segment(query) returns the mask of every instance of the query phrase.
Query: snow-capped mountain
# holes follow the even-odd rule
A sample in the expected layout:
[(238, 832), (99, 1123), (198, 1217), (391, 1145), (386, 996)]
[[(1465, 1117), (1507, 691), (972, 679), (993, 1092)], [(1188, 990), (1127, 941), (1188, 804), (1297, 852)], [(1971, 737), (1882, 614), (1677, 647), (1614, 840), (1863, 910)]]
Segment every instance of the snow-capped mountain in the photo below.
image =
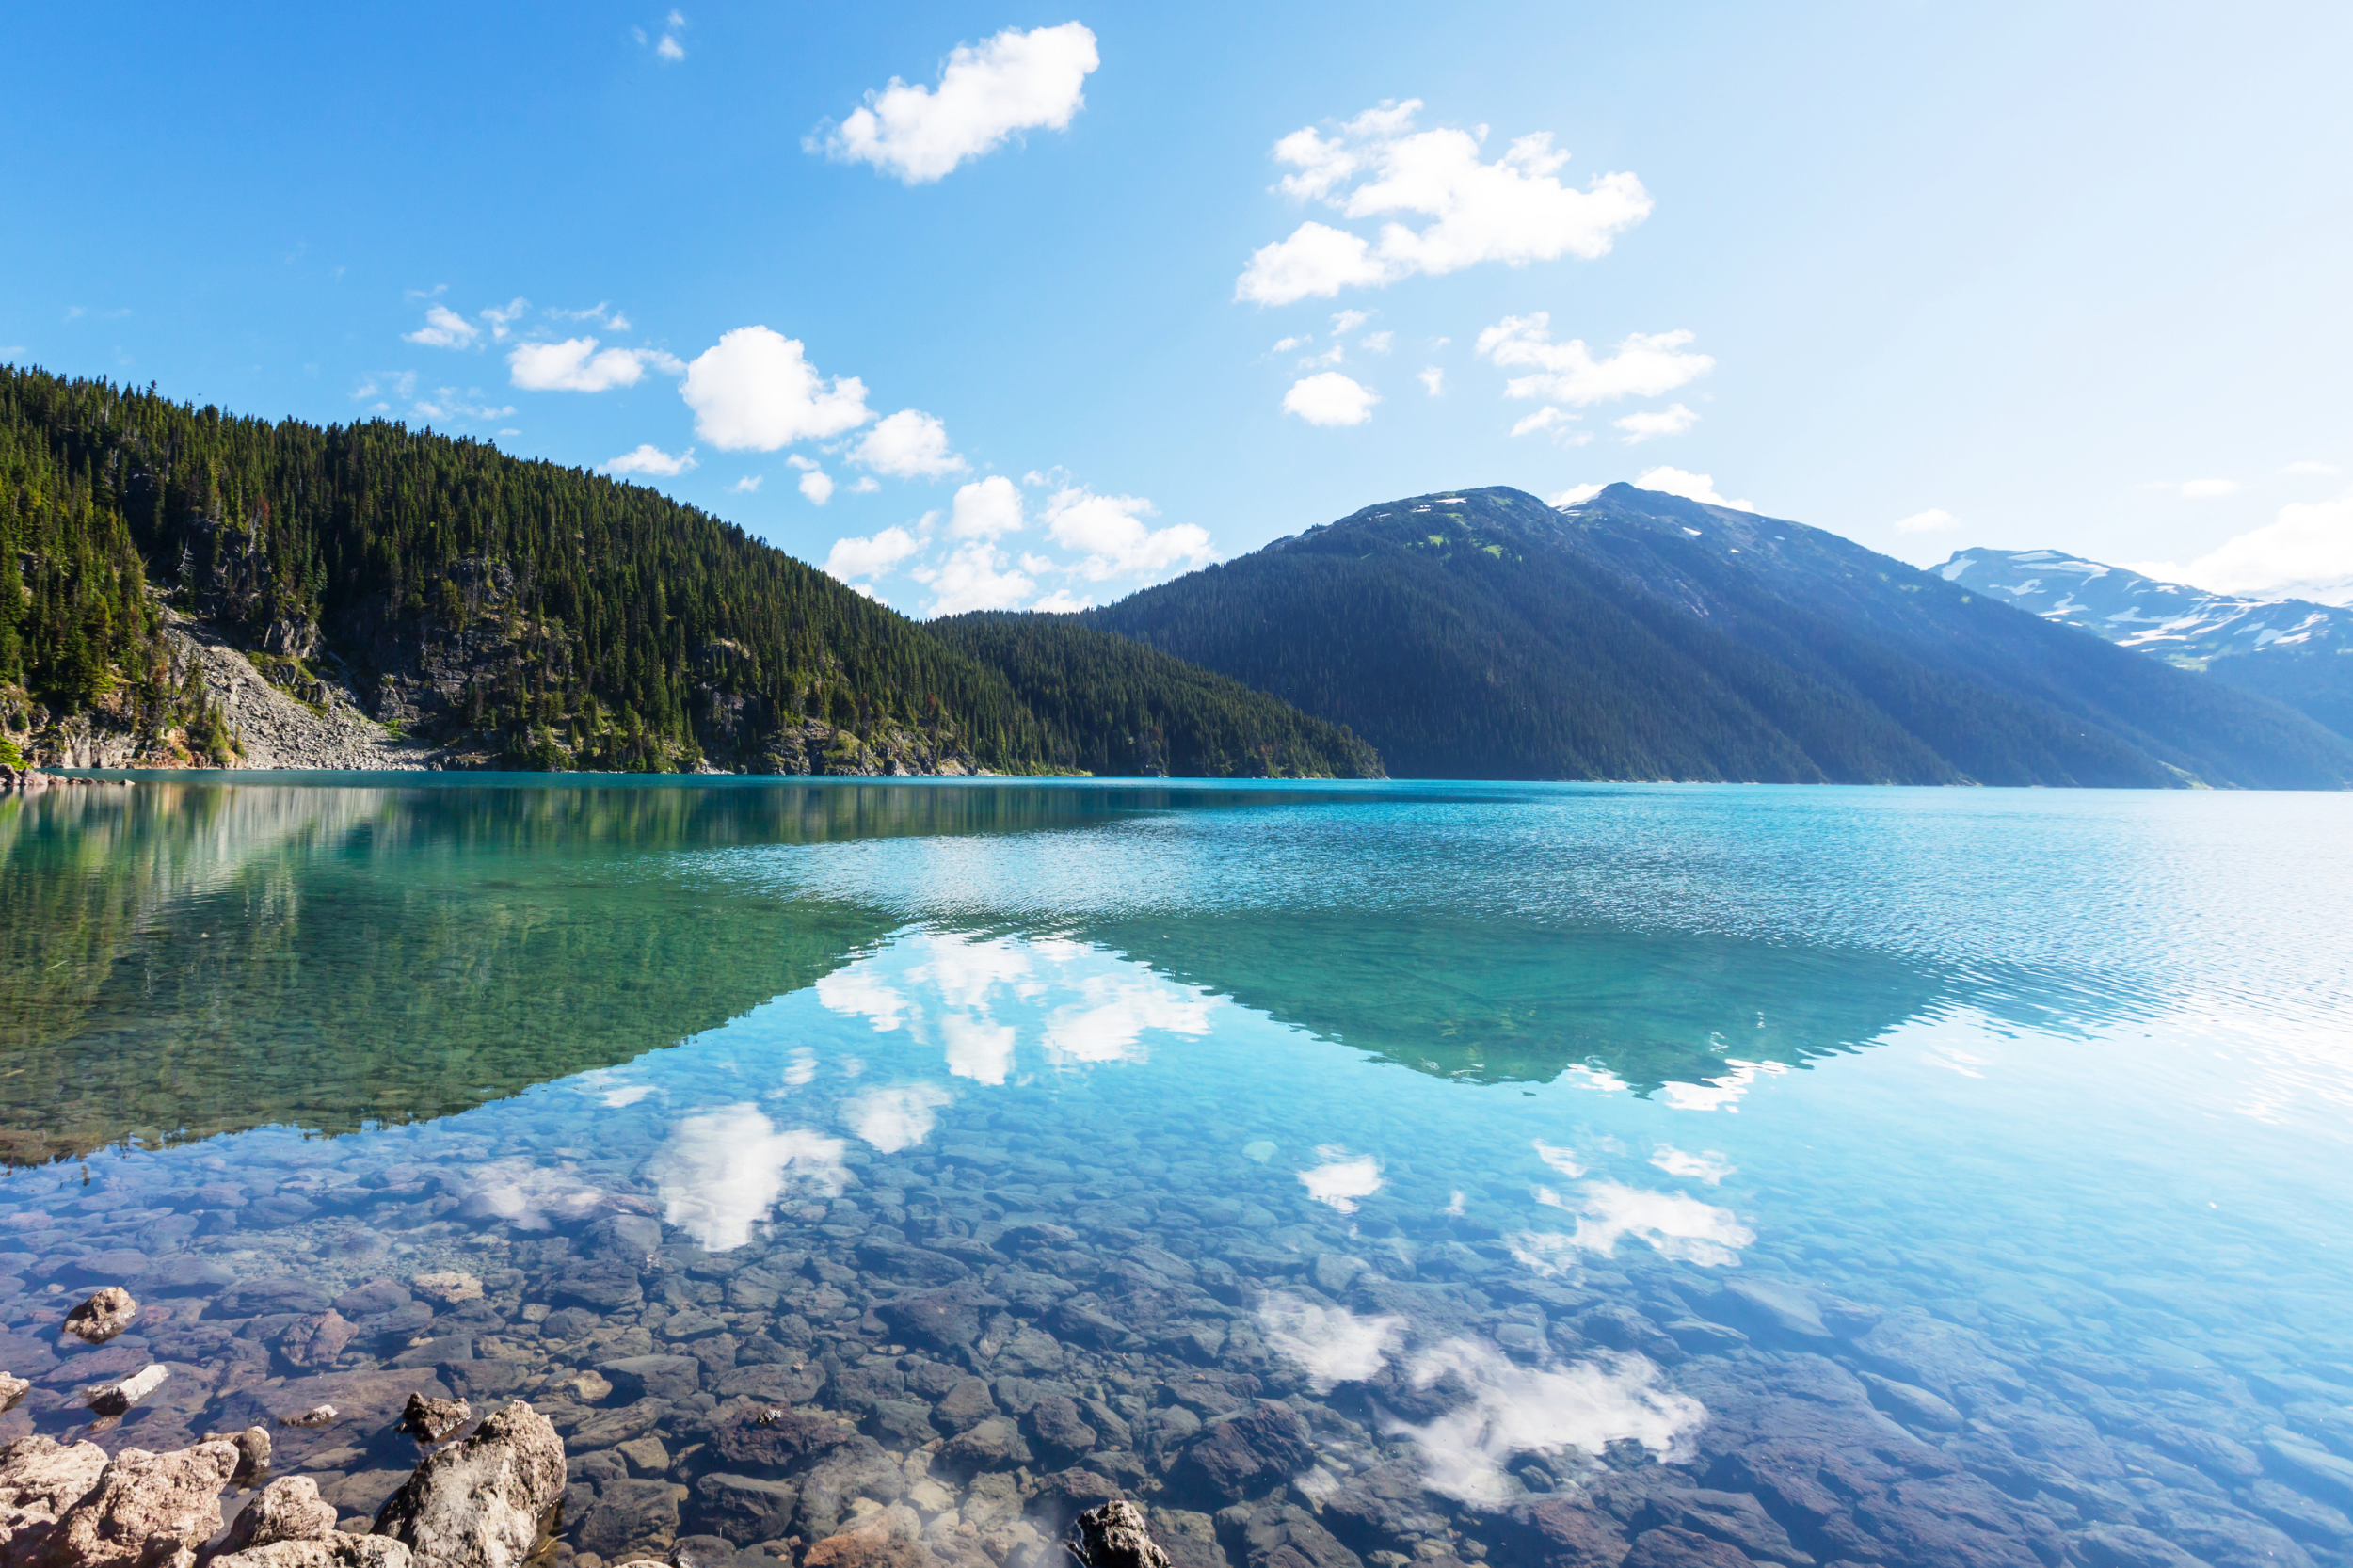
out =
[(2353, 652), (2353, 610), (2293, 599), (2253, 600), (2156, 580), (2129, 570), (2049, 550), (2009, 551), (1975, 548), (1958, 552), (1932, 571), (1947, 581), (2127, 647), (2151, 651), (2185, 667), (2203, 668), (2214, 659), (2269, 651)]

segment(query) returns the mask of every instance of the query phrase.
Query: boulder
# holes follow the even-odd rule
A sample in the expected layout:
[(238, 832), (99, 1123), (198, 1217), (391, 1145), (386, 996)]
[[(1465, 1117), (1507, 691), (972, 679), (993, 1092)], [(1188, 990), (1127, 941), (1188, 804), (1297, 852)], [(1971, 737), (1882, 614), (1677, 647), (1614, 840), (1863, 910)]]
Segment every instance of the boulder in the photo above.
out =
[(278, 1344), (281, 1353), (295, 1366), (306, 1368), (331, 1368), (359, 1331), (332, 1306), (324, 1313), (298, 1318), (282, 1332)]
[(810, 1547), (803, 1560), (807, 1568), (927, 1568), (936, 1560), (921, 1544), (895, 1537), (885, 1525), (877, 1523), (827, 1537)]
[(822, 1417), (775, 1409), (760, 1410), (721, 1430), (712, 1446), (721, 1459), (736, 1466), (763, 1471), (788, 1472), (802, 1468), (843, 1446), (859, 1441), (856, 1434), (835, 1422)]
[(639, 1355), (603, 1363), (596, 1368), (629, 1400), (649, 1398), (674, 1403), (694, 1395), (699, 1388), (701, 1364), (693, 1357), (674, 1355)]
[(92, 1344), (103, 1344), (120, 1335), (127, 1328), (137, 1313), (137, 1304), (128, 1291), (120, 1287), (108, 1287), (88, 1297), (71, 1310), (64, 1320), (64, 1331)]
[(108, 1461), (104, 1451), (92, 1442), (63, 1445), (45, 1435), (23, 1436), (0, 1448), (0, 1557), (14, 1562), (36, 1544), (67, 1510), (94, 1489)]
[(162, 1384), (169, 1376), (168, 1368), (160, 1364), (151, 1364), (142, 1369), (119, 1381), (93, 1384), (85, 1390), (84, 1396), (87, 1406), (99, 1416), (121, 1416)]
[(31, 1381), (0, 1372), (0, 1412), (13, 1407), (32, 1386)]
[(1134, 1502), (1120, 1498), (1081, 1513), (1074, 1523), (1068, 1542), (1070, 1552), (1084, 1568), (1171, 1568), (1171, 1557), (1152, 1540), (1144, 1512)]
[(266, 1474), (272, 1455), (272, 1442), (267, 1429), (260, 1426), (250, 1426), (240, 1432), (213, 1433), (213, 1440), (229, 1441), (238, 1448), (240, 1456), (239, 1464), (232, 1479), (232, 1485), (239, 1488), (250, 1486)]
[(420, 1442), (430, 1445), (440, 1442), (463, 1427), (472, 1416), (467, 1400), (430, 1399), (419, 1393), (411, 1393), (400, 1419), (400, 1429)]
[(526, 1402), (515, 1401), (490, 1416), (466, 1441), (428, 1456), (407, 1483), (388, 1500), (375, 1521), (374, 1534), (393, 1537), (440, 1568), (511, 1568), (522, 1562), (540, 1538), (542, 1524), (565, 1493), (565, 1446), (551, 1424)]
[(1315, 1458), (1305, 1420), (1288, 1405), (1268, 1402), (1228, 1418), (1208, 1425), (1184, 1452), (1178, 1468), (1210, 1494), (1230, 1502), (1269, 1488), (1310, 1467)]
[(244, 1507), (231, 1526), (220, 1550), (232, 1554), (281, 1542), (322, 1540), (334, 1533), (338, 1515), (332, 1505), (321, 1499), (315, 1480), (305, 1476), (280, 1479), (271, 1483)]
[(141, 1568), (192, 1564), (195, 1548), (222, 1528), (221, 1496), (241, 1458), (233, 1443), (214, 1441), (160, 1454), (135, 1448), (122, 1448), (105, 1465), (93, 1488), (65, 1512), (28, 1561), (40, 1568), (105, 1568), (115, 1564)]
[(740, 1547), (784, 1537), (790, 1528), (798, 1491), (792, 1483), (716, 1471), (698, 1478), (692, 1490), (692, 1513), (696, 1526)]
[(608, 1560), (622, 1561), (633, 1556), (664, 1553), (677, 1535), (680, 1523), (679, 1499), (683, 1489), (664, 1480), (623, 1478), (604, 1481), (598, 1487), (596, 1502), (569, 1536), (578, 1551), (594, 1552)]
[(281, 1542), (212, 1559), (209, 1568), (411, 1568), (413, 1559), (409, 1548), (400, 1542), (376, 1535), (355, 1535), (337, 1532), (322, 1538)]
[(1032, 1452), (1012, 1420), (1002, 1416), (990, 1416), (946, 1442), (938, 1451), (937, 1460), (951, 1474), (968, 1475), (982, 1471), (1014, 1468), (1031, 1462)]
[(482, 1281), (472, 1274), (459, 1272), (440, 1272), (419, 1274), (410, 1281), (410, 1287), (416, 1293), (447, 1305), (481, 1299), (483, 1295)]

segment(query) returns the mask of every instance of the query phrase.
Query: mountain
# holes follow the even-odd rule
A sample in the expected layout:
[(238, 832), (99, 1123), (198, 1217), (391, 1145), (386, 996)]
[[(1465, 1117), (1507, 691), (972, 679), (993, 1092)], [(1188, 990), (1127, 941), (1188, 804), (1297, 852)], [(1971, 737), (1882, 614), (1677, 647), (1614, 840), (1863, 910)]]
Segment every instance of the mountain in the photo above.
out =
[(380, 421), (335, 428), (238, 417), (104, 383), (0, 367), (0, 754), (85, 765), (452, 766), (825, 774), (1032, 772), (1134, 754), (1137, 712), (1215, 722), (1212, 743), (1165, 731), (1151, 744), (1251, 774), (1296, 752), (1360, 771), (1378, 763), (1274, 702), (1206, 699), (1203, 675), (1164, 660), (1068, 664), (1043, 719), (992, 664), (712, 516), (635, 486)]
[(2288, 704), (2340, 734), (2353, 737), (2353, 609), (2294, 599), (2263, 600), (2209, 592), (2050, 550), (2012, 551), (1970, 548), (1931, 569), (1945, 580), (2038, 615)]
[(1080, 619), (1241, 680), (1366, 738), (1399, 776), (2337, 788), (2353, 784), (2353, 744), (2280, 706), (2059, 626), (1805, 525), (1617, 485), (1565, 511), (1510, 488), (1445, 492), (1380, 504), (1080, 616)]
[(1345, 729), (1308, 716), (1283, 701), (1128, 639), (1076, 624), (1065, 615), (977, 612), (926, 622), (924, 629), (1001, 674), (1051, 736), (1048, 759), (1055, 765), (1099, 775), (1207, 776), (1383, 777), (1376, 751)]

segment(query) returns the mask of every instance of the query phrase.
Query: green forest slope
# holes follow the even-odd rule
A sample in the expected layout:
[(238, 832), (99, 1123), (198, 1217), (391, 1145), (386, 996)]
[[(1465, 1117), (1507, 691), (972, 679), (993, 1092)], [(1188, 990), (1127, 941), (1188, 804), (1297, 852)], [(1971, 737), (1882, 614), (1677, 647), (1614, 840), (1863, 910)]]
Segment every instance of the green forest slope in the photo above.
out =
[[(1161, 712), (1203, 713), (1200, 678), (1167, 662), (1117, 670), (1113, 692), (1058, 691), (1044, 718), (984, 660), (710, 515), (637, 486), (382, 422), (329, 428), (238, 417), (97, 382), (0, 368), (0, 727), (37, 749), (43, 728), (76, 716), (134, 735), (143, 762), (233, 761), (236, 744), (187, 664), (175, 664), (157, 600), (219, 632), (272, 680), (297, 696), (328, 678), (348, 683), (368, 710), (458, 765), (664, 771), (710, 765), (766, 773), (1034, 772), (1134, 749), (1092, 725), (1096, 713), (1126, 715), (1143, 681)], [(1302, 717), (1258, 698), (1219, 711), (1214, 743), (1185, 753), (1255, 774), (1299, 746)]]

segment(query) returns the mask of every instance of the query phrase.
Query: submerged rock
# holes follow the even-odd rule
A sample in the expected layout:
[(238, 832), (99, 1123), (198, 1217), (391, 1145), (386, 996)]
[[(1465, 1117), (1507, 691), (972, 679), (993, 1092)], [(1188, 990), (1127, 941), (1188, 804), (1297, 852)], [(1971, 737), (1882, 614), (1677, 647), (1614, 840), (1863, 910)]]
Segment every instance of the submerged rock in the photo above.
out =
[(128, 1291), (120, 1287), (108, 1287), (96, 1292), (71, 1310), (64, 1320), (64, 1331), (92, 1344), (103, 1344), (120, 1335), (136, 1316), (139, 1307)]
[(429, 1399), (419, 1393), (412, 1393), (403, 1412), (399, 1428), (420, 1442), (427, 1444), (439, 1443), (464, 1426), (471, 1416), (471, 1408), (465, 1400)]
[(527, 1403), (517, 1400), (495, 1413), (465, 1442), (429, 1456), (385, 1505), (375, 1520), (375, 1534), (399, 1540), (418, 1555), (446, 1568), (512, 1568), (522, 1561), (538, 1541), (543, 1523), (565, 1493), (565, 1448), (551, 1423)]

